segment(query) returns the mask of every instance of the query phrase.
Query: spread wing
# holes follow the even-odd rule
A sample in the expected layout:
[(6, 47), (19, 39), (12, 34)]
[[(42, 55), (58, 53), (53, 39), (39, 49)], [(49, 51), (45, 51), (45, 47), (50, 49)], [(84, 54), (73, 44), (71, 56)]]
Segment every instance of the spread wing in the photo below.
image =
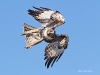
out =
[(27, 49), (30, 48), (35, 45), (43, 41), (42, 34), (42, 29), (37, 28), (26, 24), (24, 24), (24, 28), (23, 35), (25, 35), (26, 39), (26, 43), (28, 45), (26, 47)]
[[(45, 65), (47, 68), (49, 68), (50, 64), (52, 68), (53, 65), (55, 61), (57, 62), (60, 58), (64, 52), (65, 49), (68, 47), (68, 41), (69, 41), (69, 39), (67, 35), (63, 35), (61, 34), (61, 35), (57, 35), (57, 38), (54, 38), (58, 40), (47, 45), (45, 49), (45, 55), (44, 54), (45, 57), (44, 60), (46, 60)], [(58, 39), (57, 38), (58, 38)]]
[(63, 17), (59, 11), (54, 12), (54, 11), (48, 8), (40, 7), (41, 8), (32, 7), (36, 9), (35, 10), (31, 10), (31, 9), (28, 10), (28, 14), (34, 17), (38, 22), (42, 23), (43, 27), (56, 27), (64, 23), (65, 21), (64, 17)]

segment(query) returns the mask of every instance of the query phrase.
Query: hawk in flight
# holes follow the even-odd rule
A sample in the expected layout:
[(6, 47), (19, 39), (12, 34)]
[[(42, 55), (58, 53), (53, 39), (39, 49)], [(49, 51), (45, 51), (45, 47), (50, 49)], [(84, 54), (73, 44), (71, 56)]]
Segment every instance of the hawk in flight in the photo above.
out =
[(32, 48), (35, 44), (36, 45), (41, 42), (44, 41), (48, 43), (45, 49), (44, 60), (46, 60), (45, 65), (48, 69), (51, 64), (51, 68), (53, 66), (54, 62), (57, 62), (64, 52), (66, 48), (67, 50), (69, 39), (68, 35), (64, 34), (56, 34), (55, 28), (58, 26), (60, 26), (60, 25), (65, 23), (65, 20), (59, 11), (57, 11), (55, 12), (48, 8), (40, 7), (41, 8), (32, 7), (34, 8), (37, 10), (30, 10), (29, 8), (28, 13), (29, 14), (32, 16), (43, 25), (43, 28), (38, 28), (33, 26), (27, 25), (29, 24), (24, 23), (23, 28), (23, 34), (21, 35), (25, 35), (26, 39), (26, 49)]

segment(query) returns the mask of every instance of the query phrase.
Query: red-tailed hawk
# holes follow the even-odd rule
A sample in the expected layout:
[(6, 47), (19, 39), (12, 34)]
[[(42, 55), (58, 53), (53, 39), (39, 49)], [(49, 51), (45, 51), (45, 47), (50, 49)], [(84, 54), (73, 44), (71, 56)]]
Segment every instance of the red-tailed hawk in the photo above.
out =
[(68, 35), (62, 34), (56, 34), (55, 28), (65, 23), (65, 20), (61, 13), (58, 11), (54, 11), (48, 8), (40, 7), (41, 8), (32, 7), (36, 10), (32, 10), (30, 9), (28, 10), (28, 14), (32, 16), (39, 22), (42, 24), (43, 28), (37, 28), (24, 23), (23, 30), (23, 35), (25, 35), (26, 39), (26, 49), (32, 48), (35, 44), (36, 45), (41, 42), (44, 41), (48, 43), (45, 49), (45, 53), (44, 56), (45, 56), (44, 60), (46, 60), (45, 65), (48, 69), (51, 64), (51, 68), (56, 60), (56, 62), (57, 62), (64, 52), (65, 48), (66, 50), (68, 46), (69, 39)]
[(58, 11), (54, 11), (48, 8), (40, 7), (41, 8), (32, 7), (36, 10), (32, 10), (30, 9), (28, 10), (28, 14), (34, 17), (38, 22), (42, 23), (42, 26), (45, 27), (53, 27), (54, 28), (61, 25), (65, 23), (65, 20), (61, 13)]
[(50, 43), (46, 46), (45, 51), (45, 56), (44, 60), (46, 60), (45, 65), (45, 67), (46, 65), (48, 69), (50, 65), (50, 63), (52, 67), (55, 61), (57, 62), (63, 53), (66, 48), (68, 47), (68, 43), (69, 39), (68, 35), (62, 34), (55, 34), (55, 32), (54, 28), (42, 28), (44, 29), (40, 28), (37, 28), (24, 23), (23, 35), (27, 36), (26, 37), (26, 42), (27, 46), (26, 47), (27, 49), (30, 48), (35, 45), (43, 41), (43, 40), (48, 43)]

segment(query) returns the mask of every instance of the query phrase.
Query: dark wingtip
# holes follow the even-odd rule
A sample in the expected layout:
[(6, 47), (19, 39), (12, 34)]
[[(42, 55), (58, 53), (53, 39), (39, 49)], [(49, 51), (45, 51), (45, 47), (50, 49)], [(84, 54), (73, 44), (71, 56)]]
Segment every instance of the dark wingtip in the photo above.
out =
[(32, 10), (30, 9), (26, 10), (28, 11)]
[(24, 22), (23, 26), (29, 25), (25, 23)]
[(59, 13), (61, 12), (57, 11), (55, 12)]
[(36, 9), (35, 5), (34, 7), (33, 5), (32, 7)]
[(30, 13), (33, 11), (30, 9), (27, 10), (29, 14)]
[(48, 59), (46, 58), (48, 57), (44, 57), (44, 60)]
[(52, 64), (53, 59), (54, 61), (54, 57), (53, 57), (49, 59), (47, 64), (47, 68), (49, 68), (51, 64), (51, 67), (52, 67), (51, 63)]
[(50, 64), (48, 63), (50, 62), (48, 58), (45, 63), (45, 65), (47, 68), (48, 69)]
[(48, 70), (49, 66), (47, 66), (47, 68)]

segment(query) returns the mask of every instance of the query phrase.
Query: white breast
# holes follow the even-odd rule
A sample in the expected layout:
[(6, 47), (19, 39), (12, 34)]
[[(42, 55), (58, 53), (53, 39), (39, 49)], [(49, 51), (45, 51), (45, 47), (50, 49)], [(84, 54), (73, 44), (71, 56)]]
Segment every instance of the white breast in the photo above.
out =
[(52, 38), (47, 35), (48, 29), (49, 28), (45, 28), (43, 31), (43, 37), (47, 39), (51, 39)]

